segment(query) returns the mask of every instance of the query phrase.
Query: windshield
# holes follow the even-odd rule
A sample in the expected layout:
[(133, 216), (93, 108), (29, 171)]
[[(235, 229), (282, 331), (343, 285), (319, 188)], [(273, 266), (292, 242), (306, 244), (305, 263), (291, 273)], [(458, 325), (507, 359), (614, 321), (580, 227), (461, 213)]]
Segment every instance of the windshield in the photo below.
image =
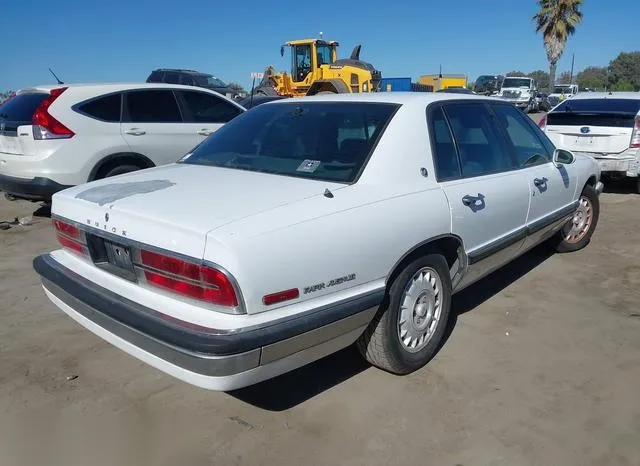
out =
[(552, 113), (564, 112), (581, 113), (590, 113), (594, 114), (603, 113), (612, 113), (632, 115), (636, 115), (640, 110), (640, 97), (637, 99), (619, 99), (611, 98), (589, 99), (582, 99), (574, 98), (563, 101)]
[(555, 86), (554, 89), (554, 93), (566, 93), (571, 91), (571, 90), (570, 86)]
[(209, 75), (195, 75), (194, 77), (199, 85), (203, 86), (214, 87), (227, 87), (227, 84), (221, 80), (213, 76)]
[(346, 103), (322, 102), (308, 103), (290, 102), (260, 105), (236, 118), (215, 132), (189, 155), (183, 159), (181, 163), (211, 166), (338, 182), (353, 182), (365, 165), (379, 137), (399, 106), (395, 104), (350, 102)]
[(503, 88), (529, 88), (530, 86), (531, 80), (524, 78), (505, 78), (502, 85)]

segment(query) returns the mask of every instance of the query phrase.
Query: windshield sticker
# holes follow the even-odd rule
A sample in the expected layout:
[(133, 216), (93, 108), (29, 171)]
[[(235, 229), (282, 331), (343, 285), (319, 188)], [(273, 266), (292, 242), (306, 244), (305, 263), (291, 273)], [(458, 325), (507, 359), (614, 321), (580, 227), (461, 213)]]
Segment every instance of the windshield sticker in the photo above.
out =
[(321, 162), (317, 160), (304, 160), (299, 166), (296, 171), (303, 172), (312, 173), (316, 171)]

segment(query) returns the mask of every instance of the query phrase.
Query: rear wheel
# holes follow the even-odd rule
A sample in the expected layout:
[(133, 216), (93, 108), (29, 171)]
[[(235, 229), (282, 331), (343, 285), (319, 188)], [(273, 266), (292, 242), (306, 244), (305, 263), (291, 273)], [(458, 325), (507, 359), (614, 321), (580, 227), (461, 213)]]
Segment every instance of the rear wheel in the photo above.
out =
[(393, 281), (389, 289), (388, 297), (382, 305), (367, 329), (357, 342), (361, 354), (372, 364), (384, 370), (397, 374), (404, 374), (412, 372), (424, 366), (435, 355), (443, 340), (450, 315), (451, 299), (451, 286), (448, 266), (444, 257), (438, 254), (431, 254), (419, 258), (408, 264)]
[(141, 169), (139, 166), (126, 164), (124, 165), (118, 165), (111, 168), (108, 168), (98, 175), (96, 179), (106, 178), (115, 176), (139, 170)]
[(577, 251), (583, 248), (589, 243), (597, 225), (599, 217), (599, 199), (595, 190), (592, 186), (588, 185), (584, 187), (580, 196), (577, 209), (571, 219), (558, 233), (556, 249), (560, 253)]

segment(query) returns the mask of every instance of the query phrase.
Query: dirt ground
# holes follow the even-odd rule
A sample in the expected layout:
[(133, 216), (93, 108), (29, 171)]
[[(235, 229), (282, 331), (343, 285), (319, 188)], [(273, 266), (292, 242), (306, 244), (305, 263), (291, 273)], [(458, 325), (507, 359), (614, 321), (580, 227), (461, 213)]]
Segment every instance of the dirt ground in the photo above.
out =
[[(591, 245), (579, 253), (551, 256), (539, 248), (453, 298), (458, 317), (445, 347), (426, 368), (401, 378), (365, 365), (351, 348), (277, 379), (233, 393), (208, 392), (177, 381), (113, 348), (62, 314), (45, 298), (31, 264), (33, 257), (56, 247), (49, 218), (35, 216), (32, 224), (0, 232), (0, 465), (184, 465), (356, 465), (401, 464), (459, 466), (538, 465), (640, 465), (640, 450), (640, 196), (618, 185), (601, 196), (601, 219)], [(0, 200), (0, 221), (31, 215), (38, 204)]]

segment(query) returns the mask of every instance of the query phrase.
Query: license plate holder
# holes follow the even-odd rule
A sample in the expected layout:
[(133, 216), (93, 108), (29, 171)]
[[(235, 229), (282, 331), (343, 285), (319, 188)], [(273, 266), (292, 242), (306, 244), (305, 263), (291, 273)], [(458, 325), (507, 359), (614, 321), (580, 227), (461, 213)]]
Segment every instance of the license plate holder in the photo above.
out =
[(86, 234), (87, 242), (90, 254), (93, 261), (96, 266), (108, 272), (134, 282), (138, 280), (137, 279), (131, 247), (112, 240), (91, 234)]
[(129, 272), (134, 272), (133, 261), (130, 248), (106, 239), (104, 241), (107, 262), (115, 267), (122, 269)]

